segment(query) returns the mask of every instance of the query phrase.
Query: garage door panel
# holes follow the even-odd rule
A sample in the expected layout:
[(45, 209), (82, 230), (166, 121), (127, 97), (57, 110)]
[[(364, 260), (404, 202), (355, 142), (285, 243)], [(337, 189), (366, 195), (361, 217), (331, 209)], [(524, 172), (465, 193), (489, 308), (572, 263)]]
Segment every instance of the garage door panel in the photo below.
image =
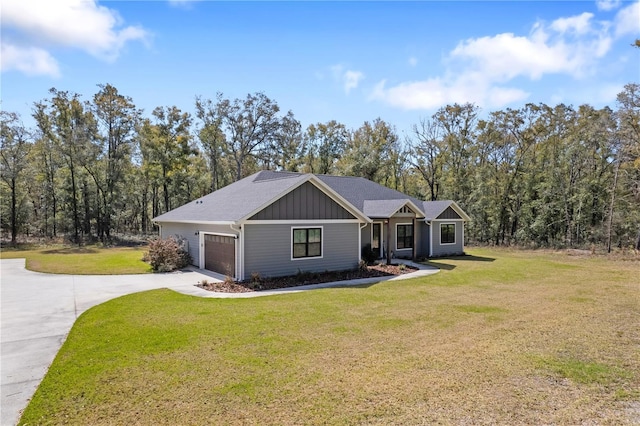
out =
[(222, 274), (234, 277), (235, 273), (235, 239), (232, 237), (218, 235), (204, 234), (205, 254), (205, 269)]

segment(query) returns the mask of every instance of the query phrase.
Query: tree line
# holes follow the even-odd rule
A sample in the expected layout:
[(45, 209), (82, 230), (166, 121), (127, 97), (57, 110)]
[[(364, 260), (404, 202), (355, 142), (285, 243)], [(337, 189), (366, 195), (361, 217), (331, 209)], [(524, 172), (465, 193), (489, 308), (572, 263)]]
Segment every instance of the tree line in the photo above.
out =
[(410, 133), (401, 138), (393, 125), (377, 117), (352, 130), (335, 120), (303, 127), (291, 111), (281, 112), (277, 102), (262, 93), (252, 93), (241, 99), (230, 99), (219, 93), (215, 99), (195, 98), (195, 116), (174, 106), (157, 107), (147, 116), (111, 84), (99, 85), (97, 93), (87, 101), (75, 93), (51, 89), (47, 98), (33, 104), (34, 128), (25, 128), (18, 113), (1, 111), (0, 189), (1, 226), (4, 237), (15, 244), (20, 235), (48, 238), (63, 236), (76, 243), (97, 239), (107, 242), (116, 234), (154, 233), (152, 218), (262, 169), (360, 176), (425, 200), (453, 199), (474, 219), (465, 228), (468, 241), (487, 244), (556, 247), (640, 247), (640, 84), (628, 83), (617, 97), (616, 109), (563, 105), (527, 104), (520, 108), (494, 111), (483, 116), (476, 104), (448, 105), (414, 125)]

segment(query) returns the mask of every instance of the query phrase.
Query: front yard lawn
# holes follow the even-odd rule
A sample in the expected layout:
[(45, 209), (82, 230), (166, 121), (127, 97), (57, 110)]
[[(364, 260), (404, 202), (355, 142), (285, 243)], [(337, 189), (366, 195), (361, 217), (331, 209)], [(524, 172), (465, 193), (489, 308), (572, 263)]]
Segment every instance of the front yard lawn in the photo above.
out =
[(429, 277), (350, 288), (337, 288), (251, 299), (203, 299), (160, 290), (130, 295), (107, 302), (82, 314), (22, 417), (21, 424), (262, 424), (285, 425), (316, 424), (638, 424), (640, 420), (640, 326), (640, 261), (569, 255), (561, 253), (475, 249), (472, 256), (433, 261), (443, 270)]
[(143, 254), (147, 251), (147, 247), (124, 247), (76, 246), (56, 245), (47, 247), (3, 248), (0, 254), (0, 258), (4, 259), (21, 258), (26, 258), (26, 268), (33, 271), (46, 273), (88, 275), (121, 274), (138, 274), (151, 272), (150, 265), (142, 261)]

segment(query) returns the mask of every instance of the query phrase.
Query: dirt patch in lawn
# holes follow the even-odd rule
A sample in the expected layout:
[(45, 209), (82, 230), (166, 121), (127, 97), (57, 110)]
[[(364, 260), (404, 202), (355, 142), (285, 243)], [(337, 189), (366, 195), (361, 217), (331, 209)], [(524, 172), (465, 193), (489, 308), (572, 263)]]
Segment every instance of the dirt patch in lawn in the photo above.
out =
[(395, 276), (413, 272), (418, 269), (404, 264), (376, 264), (361, 268), (352, 270), (336, 271), (329, 271), (318, 273), (305, 272), (290, 276), (270, 278), (265, 278), (255, 275), (249, 280), (238, 282), (228, 279), (223, 282), (209, 282), (205, 280), (198, 283), (197, 286), (209, 291), (232, 293), (248, 292), (268, 290), (331, 282), (365, 278)]

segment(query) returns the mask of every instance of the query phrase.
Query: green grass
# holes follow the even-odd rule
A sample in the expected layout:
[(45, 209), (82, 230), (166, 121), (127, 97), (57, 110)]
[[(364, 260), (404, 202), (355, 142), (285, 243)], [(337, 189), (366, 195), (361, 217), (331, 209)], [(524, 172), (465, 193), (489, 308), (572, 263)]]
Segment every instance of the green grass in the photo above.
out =
[(38, 272), (61, 274), (98, 275), (109, 274), (137, 274), (151, 272), (150, 266), (141, 260), (147, 247), (112, 247), (108, 248), (96, 246), (82, 246), (84, 247), (58, 245), (49, 247), (36, 247), (28, 246), (24, 248), (3, 248), (0, 254), (1, 259), (26, 258), (26, 269)]
[(558, 253), (476, 249), (473, 256), (437, 260), (443, 271), (430, 277), (351, 288), (338, 288), (252, 299), (201, 299), (163, 290), (128, 295), (93, 308), (81, 315), (21, 419), (21, 424), (399, 424), (635, 424), (638, 420), (640, 369), (637, 347), (640, 336), (639, 262), (593, 257), (577, 258)]

